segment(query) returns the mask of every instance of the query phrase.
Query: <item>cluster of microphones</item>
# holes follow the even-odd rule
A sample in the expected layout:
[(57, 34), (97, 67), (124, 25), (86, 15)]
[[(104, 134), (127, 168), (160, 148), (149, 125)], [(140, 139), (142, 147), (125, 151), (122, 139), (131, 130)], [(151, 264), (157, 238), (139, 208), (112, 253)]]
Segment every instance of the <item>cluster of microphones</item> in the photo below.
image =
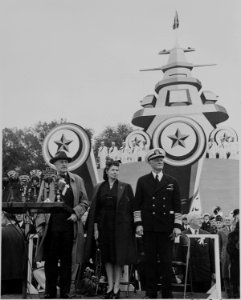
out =
[[(7, 172), (7, 176), (2, 177), (2, 196), (3, 202), (36, 202), (38, 199), (39, 192), (42, 182), (44, 182), (44, 186), (49, 194), (49, 192), (51, 183), (54, 182), (54, 186), (57, 194), (58, 200), (61, 200), (59, 195), (64, 193), (68, 187), (64, 179), (57, 176), (57, 172), (51, 168), (47, 168), (43, 171), (36, 169), (29, 172), (29, 174), (24, 174), (20, 175), (16, 170), (11, 170)], [(62, 190), (62, 193), (58, 192)], [(46, 198), (48, 200), (48, 194)]]

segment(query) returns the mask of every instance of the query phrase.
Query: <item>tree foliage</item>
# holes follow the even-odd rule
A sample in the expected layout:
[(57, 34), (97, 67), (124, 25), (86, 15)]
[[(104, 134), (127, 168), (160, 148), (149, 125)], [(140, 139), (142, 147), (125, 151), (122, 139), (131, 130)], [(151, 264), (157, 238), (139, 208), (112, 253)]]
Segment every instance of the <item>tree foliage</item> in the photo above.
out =
[(127, 135), (133, 131), (133, 127), (131, 125), (123, 123), (119, 123), (116, 127), (112, 126), (108, 126), (95, 138), (94, 149), (95, 157), (97, 157), (98, 148), (99, 148), (101, 140), (102, 141), (104, 141), (106, 146), (109, 147), (111, 146), (111, 142), (113, 141), (115, 142), (117, 147), (119, 148), (122, 144), (122, 142), (126, 139)]
[[(43, 170), (46, 169), (47, 165), (44, 160), (42, 153), (42, 144), (44, 139), (51, 130), (58, 125), (66, 123), (68, 122), (63, 119), (56, 121), (51, 121), (50, 123), (44, 122), (38, 122), (35, 126), (22, 129), (14, 128), (4, 128), (2, 132), (2, 173), (4, 177), (9, 170), (15, 170), (19, 172), (19, 174), (29, 174), (30, 170), (37, 169)], [(96, 156), (101, 141), (103, 140), (106, 146), (110, 147), (113, 140), (118, 148), (122, 145), (122, 141), (124, 141), (129, 133), (133, 131), (132, 125), (120, 123), (116, 126), (107, 126), (102, 133), (99, 134), (94, 140), (94, 151)], [(91, 141), (94, 133), (92, 128), (85, 128), (85, 129)]]
[[(22, 174), (29, 174), (30, 170), (37, 169), (44, 170), (47, 166), (44, 160), (42, 153), (42, 144), (49, 131), (58, 125), (66, 123), (68, 121), (62, 119), (58, 121), (51, 121), (50, 123), (44, 122), (39, 122), (33, 127), (26, 128), (22, 129), (12, 128), (4, 128), (2, 132), (2, 173), (4, 177), (9, 170), (15, 170)], [(89, 128), (85, 129), (91, 140), (93, 134), (93, 130)]]

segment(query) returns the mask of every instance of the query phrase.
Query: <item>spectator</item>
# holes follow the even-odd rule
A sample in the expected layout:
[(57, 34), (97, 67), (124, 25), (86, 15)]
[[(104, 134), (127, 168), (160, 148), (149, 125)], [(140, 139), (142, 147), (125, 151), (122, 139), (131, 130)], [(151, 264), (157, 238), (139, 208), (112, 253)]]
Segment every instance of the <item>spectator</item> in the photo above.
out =
[(231, 293), (231, 297), (234, 298), (240, 299), (240, 259), (239, 238), (239, 221), (238, 221), (235, 228), (233, 232), (231, 232), (228, 236), (227, 251), (230, 257), (230, 273)]
[(24, 238), (23, 233), (20, 228), (16, 226), (16, 224), (14, 216), (6, 212), (2, 212), (1, 219), (2, 228), (1, 231), (1, 246), (2, 244), (1, 253), (1, 295), (9, 293), (21, 293), (22, 289), (22, 282), (24, 278), (24, 264), (27, 253), (26, 254), (25, 249)]
[(113, 160), (118, 160), (119, 158), (119, 154), (117, 146), (116, 148), (116, 144), (113, 140), (111, 143), (111, 146), (108, 151), (108, 156)]
[[(221, 263), (222, 261), (221, 268), (221, 273), (223, 277), (223, 284), (226, 295), (227, 298), (231, 298), (230, 276), (229, 272), (230, 268), (230, 260), (229, 255), (227, 252), (227, 239), (226, 241), (226, 246), (222, 247), (223, 248), (222, 257), (220, 257)], [(229, 216), (225, 216), (227, 217), (224, 217), (224, 225), (221, 230), (226, 236), (227, 238), (228, 236), (228, 235), (231, 231), (231, 219)]]
[(229, 142), (229, 147), (230, 157), (228, 158), (233, 159), (237, 159), (238, 157), (238, 153), (239, 151), (238, 146), (238, 142), (235, 142), (234, 137), (230, 137)]
[(101, 141), (100, 147), (98, 148), (98, 152), (99, 164), (100, 168), (105, 168), (106, 164), (106, 158), (108, 154), (108, 150), (104, 143), (104, 141)]
[(145, 159), (146, 155), (149, 150), (149, 148), (147, 144), (147, 141), (145, 140), (144, 139), (141, 143), (141, 147), (140, 145), (141, 150), (140, 153), (141, 161), (145, 161)]
[[(200, 292), (206, 293), (211, 287), (212, 280), (215, 280), (215, 266), (213, 241), (208, 238), (202, 238), (200, 235), (200, 238), (190, 238), (190, 259), (189, 263), (190, 269), (190, 275), (192, 279), (192, 288), (194, 292)], [(188, 230), (183, 231), (179, 242), (187, 244), (187, 238), (186, 234), (208, 234), (208, 232), (200, 229), (202, 222), (202, 218), (200, 214), (194, 213), (190, 213), (188, 216), (188, 220), (190, 227)]]
[(231, 226), (231, 230), (233, 231), (236, 227), (236, 224), (239, 220), (239, 209), (234, 209), (232, 213), (233, 218)]
[(210, 214), (209, 213), (205, 213), (203, 216), (204, 221), (203, 222), (201, 226), (201, 229), (206, 231), (209, 232), (210, 232), (211, 228), (210, 218)]
[[(25, 235), (32, 234), (36, 233), (35, 226), (34, 226), (32, 218), (30, 216), (26, 217), (29, 218), (25, 220), (24, 214), (15, 214), (16, 225), (22, 230)], [(28, 226), (28, 227), (26, 226), (27, 224)]]
[(219, 159), (227, 159), (227, 152), (228, 148), (227, 150), (228, 146), (227, 141), (224, 139), (223, 139), (218, 146)]
[(210, 219), (210, 233), (212, 234), (216, 234), (217, 233), (217, 229), (215, 216), (211, 216)]
[(16, 223), (18, 224), (20, 228), (23, 228), (24, 226), (24, 222), (23, 218), (24, 220), (24, 215), (22, 214), (15, 214)]
[(182, 231), (186, 230), (190, 228), (190, 225), (188, 224), (187, 215), (183, 215), (182, 218), (182, 226), (181, 231)]
[(217, 233), (219, 237), (219, 243), (220, 259), (220, 263), (221, 281), (223, 291), (224, 289), (224, 278), (228, 276), (227, 275), (225, 265), (225, 251), (227, 244), (227, 240), (228, 238), (226, 233), (224, 230), (224, 225), (223, 218), (219, 215), (217, 215), (215, 219), (216, 219), (215, 222), (216, 220)]
[(123, 140), (122, 145), (119, 150), (119, 157), (121, 161), (121, 163), (124, 163), (122, 164), (129, 162), (129, 158), (128, 160), (129, 156), (130, 148), (127, 146), (125, 140), (124, 142)]
[(231, 218), (229, 216), (225, 216), (224, 219), (224, 223), (223, 230), (226, 234), (227, 236), (231, 231)]
[(130, 153), (132, 162), (137, 162), (139, 157), (140, 157), (140, 153), (141, 149), (136, 140), (132, 140), (132, 145)]

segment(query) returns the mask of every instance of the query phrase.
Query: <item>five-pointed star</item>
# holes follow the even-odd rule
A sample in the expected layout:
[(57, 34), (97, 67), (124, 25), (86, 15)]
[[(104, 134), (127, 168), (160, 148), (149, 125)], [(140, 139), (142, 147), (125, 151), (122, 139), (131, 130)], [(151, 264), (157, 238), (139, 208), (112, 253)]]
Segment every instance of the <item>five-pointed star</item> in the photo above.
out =
[(172, 141), (172, 145), (171, 148), (175, 147), (175, 146), (179, 145), (185, 148), (185, 141), (184, 143), (185, 139), (190, 135), (185, 135), (181, 134), (180, 130), (178, 129), (177, 129), (175, 134), (173, 135), (168, 136), (168, 139), (169, 137)]
[(225, 132), (221, 138), (220, 137), (221, 142), (228, 141), (229, 136), (228, 136)]
[(136, 145), (139, 145), (141, 141), (141, 140), (138, 139), (138, 137), (134, 137), (136, 138), (131, 141), (134, 141)]
[(61, 136), (60, 140), (56, 141), (54, 141), (57, 145), (58, 147), (57, 152), (61, 150), (65, 150), (65, 151), (69, 152), (69, 144), (74, 140), (67, 140), (64, 134), (62, 134), (62, 138)]

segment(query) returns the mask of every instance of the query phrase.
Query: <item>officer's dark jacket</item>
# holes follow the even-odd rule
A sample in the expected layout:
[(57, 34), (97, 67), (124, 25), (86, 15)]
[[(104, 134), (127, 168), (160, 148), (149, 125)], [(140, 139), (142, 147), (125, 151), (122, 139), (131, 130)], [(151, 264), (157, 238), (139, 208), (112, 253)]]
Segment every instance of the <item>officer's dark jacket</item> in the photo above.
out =
[(178, 185), (176, 179), (170, 176), (163, 174), (161, 181), (157, 183), (154, 178), (152, 173), (139, 177), (137, 184), (135, 197), (134, 202), (134, 211), (140, 211), (141, 215), (141, 222), (136, 223), (136, 225), (143, 224), (144, 231), (165, 232), (171, 232), (174, 227), (181, 228), (181, 210), (180, 193)]

